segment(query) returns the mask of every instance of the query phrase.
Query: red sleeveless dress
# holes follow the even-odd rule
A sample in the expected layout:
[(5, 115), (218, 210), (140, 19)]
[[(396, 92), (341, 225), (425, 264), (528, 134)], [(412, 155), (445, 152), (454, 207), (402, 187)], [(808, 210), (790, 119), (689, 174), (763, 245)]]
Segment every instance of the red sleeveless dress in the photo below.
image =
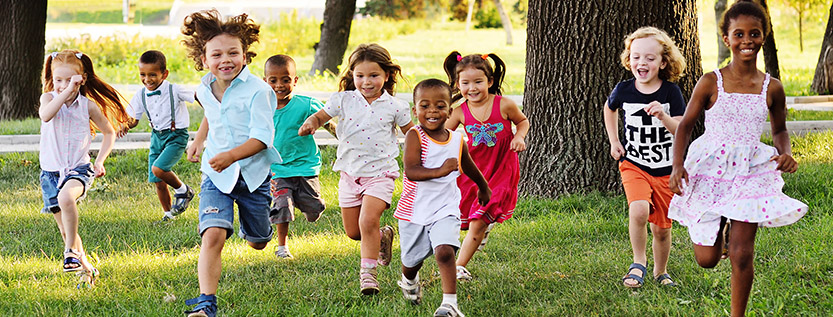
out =
[(470, 155), (477, 166), (487, 181), (492, 193), (490, 201), (486, 206), (480, 206), (477, 200), (477, 186), (472, 180), (463, 174), (458, 178), (457, 183), (462, 195), (460, 206), (462, 224), (461, 229), (467, 230), (471, 219), (480, 219), (488, 224), (496, 222), (500, 223), (512, 217), (518, 198), (519, 162), (517, 153), (510, 149), (510, 143), (514, 136), (511, 121), (502, 117), (500, 111), (500, 96), (496, 94), (489, 117), (486, 121), (481, 121), (473, 116), (466, 101), (460, 107), (464, 114), (464, 128), (468, 139), (467, 143)]

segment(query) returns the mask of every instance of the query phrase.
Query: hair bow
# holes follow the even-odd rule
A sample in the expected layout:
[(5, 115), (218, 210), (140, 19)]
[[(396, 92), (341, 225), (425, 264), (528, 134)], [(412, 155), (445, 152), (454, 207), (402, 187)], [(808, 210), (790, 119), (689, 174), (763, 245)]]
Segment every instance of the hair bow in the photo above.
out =
[[(73, 54), (79, 59), (81, 59), (83, 55), (84, 54), (80, 52)], [(59, 52), (52, 52), (50, 55), (53, 59), (56, 58)]]
[(462, 60), (463, 56), (461, 55), (457, 55), (457, 56), (456, 58), (458, 62)]
[(489, 56), (489, 54), (485, 54), (481, 55), (481, 57), (483, 60), (487, 60), (487, 59)]

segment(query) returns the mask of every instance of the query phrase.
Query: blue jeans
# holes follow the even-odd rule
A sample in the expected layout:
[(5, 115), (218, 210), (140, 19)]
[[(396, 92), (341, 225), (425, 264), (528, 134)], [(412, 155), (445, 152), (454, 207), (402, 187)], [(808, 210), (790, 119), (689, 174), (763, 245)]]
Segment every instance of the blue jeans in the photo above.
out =
[(88, 189), (94, 179), (94, 175), (91, 164), (87, 163), (76, 167), (68, 171), (59, 185), (60, 173), (56, 171), (42, 171), (40, 177), (42, 196), (44, 206), (41, 213), (55, 213), (60, 212), (58, 197), (60, 190), (69, 180), (76, 179), (84, 185), (84, 190), (76, 201), (82, 200), (86, 195)]
[(214, 227), (222, 228), (227, 230), (226, 238), (230, 238), (233, 232), (234, 202), (238, 208), (240, 226), (238, 235), (249, 242), (256, 243), (269, 242), (272, 238), (273, 232), (269, 217), (271, 197), (270, 192), (270, 180), (268, 176), (254, 192), (249, 192), (247, 185), (240, 175), (231, 193), (226, 194), (217, 189), (211, 180), (204, 173), (200, 191), (199, 216), (199, 230), (201, 237), (206, 229)]

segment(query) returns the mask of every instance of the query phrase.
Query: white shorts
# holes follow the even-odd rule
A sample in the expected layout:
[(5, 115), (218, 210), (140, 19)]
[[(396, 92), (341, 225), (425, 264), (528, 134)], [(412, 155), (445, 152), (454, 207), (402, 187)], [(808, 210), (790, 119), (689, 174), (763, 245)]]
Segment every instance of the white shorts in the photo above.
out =
[(421, 263), (434, 253), (434, 249), (442, 245), (451, 245), (457, 251), (460, 247), (459, 239), (461, 222), (459, 216), (450, 216), (440, 219), (431, 224), (425, 226), (411, 223), (403, 220), (399, 220), (400, 248), (402, 265), (406, 267), (415, 267)]

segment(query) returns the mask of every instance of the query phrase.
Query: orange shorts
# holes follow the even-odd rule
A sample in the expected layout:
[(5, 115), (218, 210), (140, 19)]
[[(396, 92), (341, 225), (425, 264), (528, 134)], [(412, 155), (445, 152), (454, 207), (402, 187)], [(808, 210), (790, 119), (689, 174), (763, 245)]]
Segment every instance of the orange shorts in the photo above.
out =
[(662, 228), (671, 228), (672, 224), (672, 220), (668, 218), (668, 210), (670, 202), (673, 196), (668, 184), (670, 175), (659, 177), (653, 176), (642, 170), (629, 161), (621, 161), (619, 165), (623, 185), (629, 206), (634, 201), (644, 200), (650, 202), (651, 208), (648, 221)]

